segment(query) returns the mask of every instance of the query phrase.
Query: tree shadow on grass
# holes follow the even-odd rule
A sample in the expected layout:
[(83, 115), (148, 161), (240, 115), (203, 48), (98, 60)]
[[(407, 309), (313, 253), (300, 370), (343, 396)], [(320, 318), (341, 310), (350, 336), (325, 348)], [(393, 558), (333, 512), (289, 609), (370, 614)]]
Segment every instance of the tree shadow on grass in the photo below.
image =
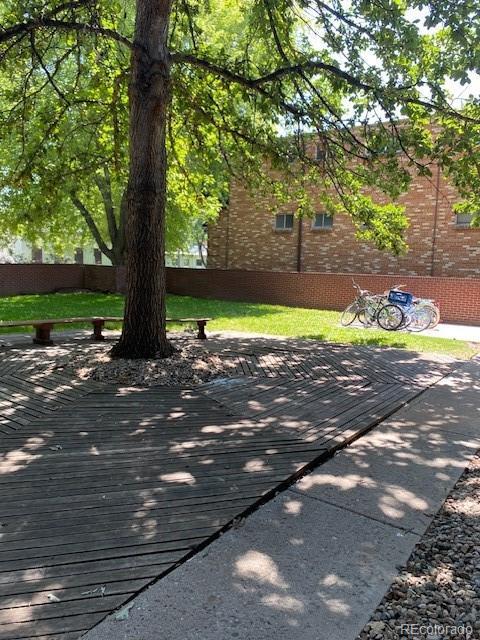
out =
[[(393, 341), (389, 340), (387, 344), (382, 337), (375, 337), (367, 337), (356, 338), (349, 338), (348, 343), (352, 345), (385, 347), (412, 350), (412, 347), (406, 342), (400, 339)], [(328, 337), (326, 334), (318, 333), (312, 334), (303, 334), (298, 336), (298, 338), (322, 341), (328, 341)]]

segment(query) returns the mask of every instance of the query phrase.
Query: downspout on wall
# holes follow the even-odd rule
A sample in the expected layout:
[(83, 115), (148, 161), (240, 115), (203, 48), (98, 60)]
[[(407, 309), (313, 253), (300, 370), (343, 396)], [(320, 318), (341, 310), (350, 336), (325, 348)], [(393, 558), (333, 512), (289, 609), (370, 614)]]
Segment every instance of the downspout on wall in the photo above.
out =
[(430, 272), (430, 276), (435, 276), (435, 261), (436, 241), (437, 237), (438, 217), (439, 204), (440, 184), (440, 165), (437, 164), (437, 170), (436, 183), (435, 187), (436, 193), (434, 211), (434, 220), (432, 236), (432, 252)]
[(226, 211), (226, 231), (225, 254), (225, 269), (229, 269), (229, 248), (230, 226), (230, 206), (227, 206)]
[(303, 234), (303, 219), (301, 216), (298, 221), (297, 245), (296, 266), (296, 271), (301, 273), (302, 269), (302, 264)]

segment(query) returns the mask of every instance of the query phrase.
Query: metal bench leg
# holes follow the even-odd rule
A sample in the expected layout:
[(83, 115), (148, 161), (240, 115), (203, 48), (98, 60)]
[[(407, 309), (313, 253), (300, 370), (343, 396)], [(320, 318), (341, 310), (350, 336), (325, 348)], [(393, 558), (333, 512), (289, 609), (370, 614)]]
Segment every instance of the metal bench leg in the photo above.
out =
[(46, 346), (48, 345), (52, 345), (53, 343), (50, 336), (50, 332), (54, 325), (50, 323), (51, 324), (46, 324), (34, 325), (36, 333), (33, 339), (33, 343)]
[(92, 340), (97, 341), (103, 341), (105, 338), (102, 333), (102, 330), (104, 326), (104, 320), (94, 320), (92, 321), (93, 329), (93, 333), (91, 337)]
[(201, 321), (197, 321), (198, 330), (197, 337), (199, 339), (205, 340), (207, 337), (205, 331), (206, 321), (205, 321), (199, 320)]

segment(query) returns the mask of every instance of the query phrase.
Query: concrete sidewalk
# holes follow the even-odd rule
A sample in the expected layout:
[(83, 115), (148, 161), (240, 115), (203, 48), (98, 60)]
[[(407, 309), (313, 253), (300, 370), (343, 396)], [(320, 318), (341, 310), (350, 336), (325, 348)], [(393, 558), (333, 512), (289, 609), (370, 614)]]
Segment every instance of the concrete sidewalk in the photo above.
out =
[(420, 334), (433, 337), (444, 338), (480, 343), (480, 326), (464, 325), (440, 323), (437, 327), (425, 331)]
[(404, 563), (463, 470), (467, 461), (480, 446), (480, 362), (469, 362), (355, 443), (250, 516), (241, 527), (229, 531), (203, 551), (133, 600), (124, 620), (111, 616), (84, 636), (88, 640), (224, 640), (234, 638), (247, 640), (353, 640), (368, 620), (400, 566)]

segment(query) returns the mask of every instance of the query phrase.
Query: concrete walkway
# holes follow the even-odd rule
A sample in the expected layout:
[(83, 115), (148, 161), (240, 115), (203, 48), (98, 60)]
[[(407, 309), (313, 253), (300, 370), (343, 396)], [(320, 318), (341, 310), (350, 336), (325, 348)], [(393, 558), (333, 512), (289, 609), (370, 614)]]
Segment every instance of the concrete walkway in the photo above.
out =
[(33, 346), (18, 346), (0, 351), (0, 493), (2, 512), (0, 531), (0, 640), (27, 639), (76, 640), (159, 578), (179, 566), (232, 525), (313, 468), (454, 371), (460, 362), (441, 356), (421, 355), (402, 350), (258, 338), (213, 337), (197, 346), (228, 367), (229, 376), (194, 386), (133, 386), (125, 379), (110, 383), (79, 378), (75, 367), (70, 366), (79, 350), (83, 355), (108, 350), (108, 344), (63, 342), (41, 350)]
[(465, 467), (466, 463), (480, 446), (480, 362), (469, 362), (420, 396), (410, 404), (256, 512), (237, 528), (231, 529), (199, 554), (134, 599), (129, 608), (111, 616), (83, 637), (87, 640), (251, 640), (353, 640), (367, 622), (399, 568), (404, 563)]
[(429, 329), (423, 332), (421, 335), (467, 341), (476, 343), (480, 343), (480, 326), (463, 325), (442, 323), (433, 329)]
[[(475, 343), (480, 343), (480, 326), (453, 324), (442, 323), (432, 329), (428, 329), (416, 335), (431, 337), (457, 340)], [(371, 327), (364, 327), (358, 320), (354, 324), (350, 325), (352, 329), (365, 329), (366, 331), (378, 329), (376, 325), (371, 325)], [(402, 335), (403, 331), (399, 333)]]

